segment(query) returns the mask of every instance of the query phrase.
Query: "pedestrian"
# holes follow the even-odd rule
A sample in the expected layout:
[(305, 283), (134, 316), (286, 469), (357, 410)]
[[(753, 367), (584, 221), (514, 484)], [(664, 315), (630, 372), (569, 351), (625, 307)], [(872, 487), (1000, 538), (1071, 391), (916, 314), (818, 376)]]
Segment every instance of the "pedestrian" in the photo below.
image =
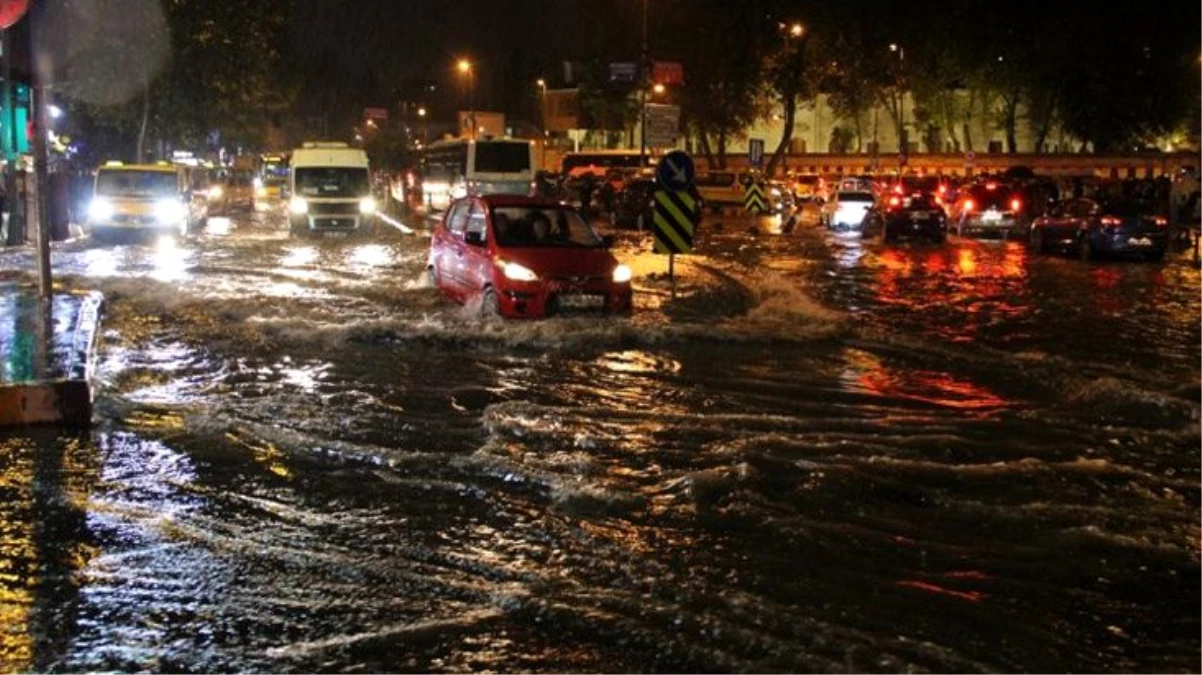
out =
[(580, 192), (581, 206), (581, 212), (587, 218), (591, 218), (591, 204), (594, 192), (596, 188), (596, 178), (591, 172), (585, 174), (582, 179)]

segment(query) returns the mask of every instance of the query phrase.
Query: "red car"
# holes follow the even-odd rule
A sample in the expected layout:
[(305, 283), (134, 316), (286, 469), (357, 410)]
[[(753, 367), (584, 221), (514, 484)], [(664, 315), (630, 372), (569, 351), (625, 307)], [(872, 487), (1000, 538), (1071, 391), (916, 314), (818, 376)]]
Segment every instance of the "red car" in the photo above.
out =
[(536, 197), (501, 195), (467, 197), (453, 203), (432, 235), (427, 269), (433, 286), (462, 304), (480, 298), (481, 314), (533, 318), (570, 312), (629, 313), (632, 307), (631, 269), (619, 263), (609, 250), (613, 238), (599, 236), (574, 207)]

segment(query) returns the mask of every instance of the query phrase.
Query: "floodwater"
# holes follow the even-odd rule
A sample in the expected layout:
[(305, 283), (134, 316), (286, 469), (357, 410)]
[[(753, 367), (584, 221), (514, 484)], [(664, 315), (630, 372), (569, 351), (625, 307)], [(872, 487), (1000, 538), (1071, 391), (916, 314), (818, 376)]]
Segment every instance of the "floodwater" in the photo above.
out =
[[(1161, 264), (1080, 261), (1031, 255), (1018, 243), (953, 240), (940, 248), (834, 237), (812, 225), (710, 217), (691, 254), (677, 259), (675, 291), (644, 233), (620, 232), (616, 254), (635, 271), (636, 312), (629, 318), (562, 318), (531, 322), (482, 321), (427, 287), (422, 274), (429, 236), (391, 231), (370, 241), (291, 241), (278, 218), (259, 214), (211, 221), (208, 233), (182, 242), (64, 243), (53, 254), (60, 284), (106, 294), (95, 429), (83, 433), (44, 429), (0, 434), (0, 671), (561, 672), (900, 672), (1197, 672), (1200, 665), (1200, 280), (1186, 253)], [(29, 251), (0, 252), (0, 271), (32, 270)]]

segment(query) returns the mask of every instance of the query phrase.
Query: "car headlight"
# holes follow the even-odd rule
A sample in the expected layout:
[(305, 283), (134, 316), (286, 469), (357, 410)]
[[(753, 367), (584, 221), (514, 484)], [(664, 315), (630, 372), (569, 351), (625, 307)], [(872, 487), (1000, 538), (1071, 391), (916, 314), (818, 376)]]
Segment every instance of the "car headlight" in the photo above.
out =
[(207, 197), (210, 199), (220, 199), (223, 195), (223, 190), (221, 186), (215, 186), (210, 187), (207, 192)]
[(368, 215), (375, 213), (377, 207), (375, 199), (371, 197), (365, 197), (359, 201), (359, 210), (361, 214)]
[(178, 221), (184, 218), (187, 212), (185, 207), (181, 202), (174, 199), (163, 199), (155, 203), (154, 210), (156, 218), (161, 222), (168, 223)]
[(289, 211), (295, 215), (303, 215), (308, 213), (309, 207), (307, 200), (302, 197), (296, 196), (289, 201)]
[(93, 199), (89, 207), (89, 218), (93, 220), (106, 220), (110, 218), (114, 215), (114, 206), (110, 201), (102, 197), (98, 197)]
[(504, 265), (503, 270), (504, 276), (511, 280), (529, 282), (537, 281), (538, 277), (533, 271), (526, 267), (516, 263), (510, 262)]
[(612, 278), (615, 283), (627, 283), (631, 281), (632, 277), (632, 270), (627, 266), (623, 264), (619, 264), (613, 271)]

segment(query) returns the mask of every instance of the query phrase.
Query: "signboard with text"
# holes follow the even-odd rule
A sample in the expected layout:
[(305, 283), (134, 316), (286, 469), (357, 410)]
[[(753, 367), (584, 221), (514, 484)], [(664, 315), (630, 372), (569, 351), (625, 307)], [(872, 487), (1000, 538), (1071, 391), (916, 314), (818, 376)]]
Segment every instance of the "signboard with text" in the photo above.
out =
[(657, 148), (664, 148), (675, 147), (678, 141), (680, 124), (681, 110), (678, 105), (648, 104), (646, 108), (646, 143), (648, 147)]

